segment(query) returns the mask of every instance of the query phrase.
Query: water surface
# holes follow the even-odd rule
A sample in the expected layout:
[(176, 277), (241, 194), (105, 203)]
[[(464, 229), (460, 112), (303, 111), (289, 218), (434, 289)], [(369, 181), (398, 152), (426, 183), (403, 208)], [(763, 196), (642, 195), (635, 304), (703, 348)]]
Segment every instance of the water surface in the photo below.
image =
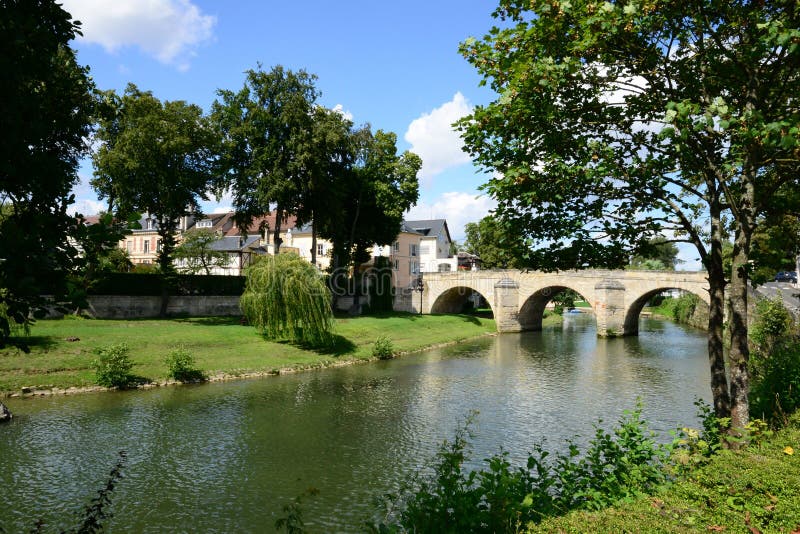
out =
[(374, 497), (397, 488), (409, 473), (425, 467), (443, 439), (449, 438), (471, 412), (478, 411), (473, 428), (473, 465), (503, 448), (521, 463), (533, 444), (544, 440), (549, 449), (563, 448), (566, 439), (590, 436), (599, 418), (607, 427), (642, 398), (651, 427), (663, 433), (678, 426), (695, 424), (693, 399), (710, 397), (705, 334), (664, 321), (643, 318), (639, 338), (597, 339), (592, 316), (567, 315), (563, 327), (534, 333), (506, 334), (387, 361), (262, 379), (138, 391), (10, 401), (15, 421), (0, 428), (0, 483), (3, 489), (0, 524), (7, 532), (28, 531), (39, 518), (51, 529), (74, 526), (74, 515), (101, 487), (120, 449), (128, 452), (128, 463), (115, 494), (110, 532), (257, 532), (270, 531), (284, 504), (311, 487), (320, 490), (317, 496), (304, 499), (303, 510), (307, 526), (314, 532), (356, 531), (377, 512)]

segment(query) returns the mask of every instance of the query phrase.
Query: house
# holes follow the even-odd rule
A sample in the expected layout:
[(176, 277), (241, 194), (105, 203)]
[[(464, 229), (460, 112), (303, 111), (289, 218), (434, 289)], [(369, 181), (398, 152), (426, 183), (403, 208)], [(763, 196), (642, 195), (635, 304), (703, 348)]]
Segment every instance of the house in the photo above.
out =
[[(147, 265), (157, 263), (157, 256), (161, 249), (161, 239), (158, 233), (158, 223), (155, 217), (145, 212), (138, 222), (140, 228), (132, 230), (124, 239), (119, 242), (119, 247), (127, 251), (131, 261), (134, 265), (141, 264)], [(178, 225), (178, 233), (179, 235), (194, 225), (194, 219), (191, 215), (180, 218)]]
[[(312, 234), (312, 228), (311, 224), (307, 224), (301, 227), (296, 227), (287, 233), (287, 241), (289, 246), (297, 250), (298, 255), (307, 261), (311, 262)], [(317, 237), (316, 244), (316, 266), (321, 270), (327, 270), (330, 266), (332, 258), (332, 243), (328, 240)]]
[(442, 219), (405, 221), (405, 224), (419, 234), (419, 259), (421, 272), (448, 272), (457, 270), (458, 262), (451, 252), (452, 242), (446, 220)]

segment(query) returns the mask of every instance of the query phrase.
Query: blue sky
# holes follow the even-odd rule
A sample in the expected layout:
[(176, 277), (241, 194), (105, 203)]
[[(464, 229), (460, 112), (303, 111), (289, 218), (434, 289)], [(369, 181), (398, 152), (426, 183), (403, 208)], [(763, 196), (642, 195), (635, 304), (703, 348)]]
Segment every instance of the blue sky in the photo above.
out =
[[(491, 90), (480, 86), (478, 73), (458, 54), (458, 44), (469, 36), (481, 37), (493, 24), (494, 2), (471, 0), (450, 0), (389, 2), (361, 1), (307, 1), (303, 2), (236, 0), (64, 0), (64, 8), (83, 23), (84, 37), (74, 41), (80, 63), (89, 66), (98, 88), (122, 90), (130, 82), (164, 100), (185, 100), (209, 110), (218, 89), (239, 89), (244, 82), (244, 72), (260, 63), (267, 69), (278, 64), (293, 70), (304, 69), (318, 76), (317, 87), (322, 93), (321, 104), (342, 109), (357, 124), (369, 123), (375, 128), (396, 132), (401, 150), (412, 149), (423, 157), (420, 200), (407, 218), (447, 218), (454, 239), (462, 240), (464, 223), (481, 219), (492, 206), (491, 199), (479, 196), (477, 188), (488, 177), (476, 170), (460, 149), (460, 141), (449, 125), (476, 105), (488, 103), (492, 98)], [(93, 170), (88, 162), (81, 170), (82, 184), (76, 189), (77, 209), (88, 214), (103, 208), (87, 184)], [(230, 207), (226, 199), (206, 205), (207, 212)]]

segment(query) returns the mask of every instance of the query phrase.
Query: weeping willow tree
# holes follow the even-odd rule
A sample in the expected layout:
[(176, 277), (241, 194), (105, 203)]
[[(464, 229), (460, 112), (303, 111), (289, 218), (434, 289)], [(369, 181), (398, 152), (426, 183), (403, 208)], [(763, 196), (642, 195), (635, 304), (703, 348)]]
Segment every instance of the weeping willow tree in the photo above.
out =
[(331, 295), (322, 278), (314, 266), (294, 254), (280, 254), (278, 255), (265, 257), (248, 268), (245, 290), (240, 301), (240, 306), (248, 321), (258, 329), (269, 339), (283, 339), (314, 347), (327, 346), (332, 340), (333, 316), (330, 304)]

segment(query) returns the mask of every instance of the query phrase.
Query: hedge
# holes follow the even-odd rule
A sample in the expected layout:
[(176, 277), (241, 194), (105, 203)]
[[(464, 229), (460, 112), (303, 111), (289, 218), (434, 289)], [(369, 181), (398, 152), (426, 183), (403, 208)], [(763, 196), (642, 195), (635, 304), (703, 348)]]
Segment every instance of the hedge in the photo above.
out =
[[(93, 283), (88, 291), (88, 295), (161, 296), (164, 278), (157, 274), (129, 273), (108, 273)], [(196, 295), (237, 296), (241, 295), (245, 286), (245, 276), (209, 275), (177, 275), (169, 280), (169, 295)]]

